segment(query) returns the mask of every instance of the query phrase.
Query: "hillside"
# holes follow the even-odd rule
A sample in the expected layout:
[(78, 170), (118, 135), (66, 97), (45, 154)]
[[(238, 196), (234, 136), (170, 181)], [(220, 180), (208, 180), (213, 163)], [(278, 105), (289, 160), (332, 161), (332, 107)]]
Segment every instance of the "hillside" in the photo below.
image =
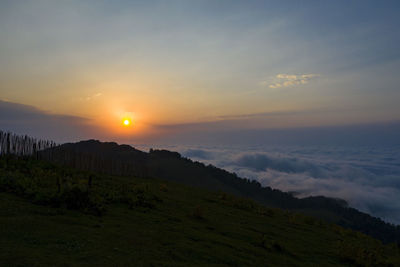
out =
[(64, 144), (41, 152), (40, 157), (44, 159), (83, 170), (94, 171), (114, 175), (127, 175), (146, 178), (147, 177), (159, 178), (216, 191), (224, 191), (240, 197), (252, 198), (259, 203), (267, 206), (300, 212), (368, 234), (387, 243), (394, 242), (400, 242), (400, 228), (347, 206), (346, 201), (319, 196), (298, 199), (287, 193), (267, 187), (263, 187), (257, 182), (241, 178), (234, 174), (210, 165), (206, 165), (181, 157), (180, 153), (163, 150), (150, 150), (148, 154), (127, 145), (119, 145), (115, 143), (104, 143), (94, 140), (89, 140), (76, 143)]
[(16, 158), (12, 156), (1, 156), (0, 161), (0, 232), (1, 239), (0, 262), (2, 266), (198, 266), (364, 266), (400, 266), (399, 248), (395, 245), (386, 245), (366, 235), (299, 214), (262, 206), (251, 200), (220, 192), (214, 192), (160, 179), (109, 175), (76, 170), (29, 158)]

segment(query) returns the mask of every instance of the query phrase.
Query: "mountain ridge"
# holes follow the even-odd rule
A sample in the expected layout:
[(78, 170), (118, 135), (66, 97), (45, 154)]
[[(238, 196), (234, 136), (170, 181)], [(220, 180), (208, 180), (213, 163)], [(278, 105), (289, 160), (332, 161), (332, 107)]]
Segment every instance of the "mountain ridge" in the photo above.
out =
[(296, 211), (335, 223), (367, 234), (386, 242), (400, 242), (400, 227), (386, 222), (380, 219), (347, 206), (347, 201), (321, 196), (313, 196), (299, 199), (288, 193), (268, 187), (263, 187), (256, 181), (239, 177), (235, 174), (222, 169), (186, 158), (182, 157), (179, 153), (166, 150), (151, 149), (147, 153), (128, 145), (120, 145), (114, 142), (101, 142), (97, 140), (92, 139), (73, 143), (68, 143), (39, 152), (40, 158), (83, 170), (104, 172), (105, 174), (159, 178), (216, 191), (224, 191), (242, 197), (250, 198), (266, 206)]
[(141, 178), (133, 176), (117, 176), (79, 170), (30, 157), (21, 157), (14, 155), (1, 155), (0, 160), (0, 232), (2, 246), (0, 253), (0, 266), (333, 266), (400, 266), (400, 250), (396, 244), (385, 244), (367, 235), (310, 217), (297, 212), (265, 207), (250, 199), (237, 197), (223, 192), (217, 192), (156, 178)]

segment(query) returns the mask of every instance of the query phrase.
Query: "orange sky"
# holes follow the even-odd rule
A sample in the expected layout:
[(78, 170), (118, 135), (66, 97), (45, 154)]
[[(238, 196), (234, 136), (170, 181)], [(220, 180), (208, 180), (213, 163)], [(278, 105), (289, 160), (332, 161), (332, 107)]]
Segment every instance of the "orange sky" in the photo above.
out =
[[(400, 60), (398, 53), (398, 34), (384, 34), (397, 32), (397, 14), (385, 5), (384, 14), (376, 13), (376, 8), (364, 9), (365, 15), (355, 19), (352, 12), (345, 14), (332, 3), (328, 5), (303, 5), (295, 7), (285, 4), (259, 3), (255, 6), (242, 3), (222, 5), (173, 3), (166, 5), (160, 2), (151, 4), (131, 2), (120, 3), (71, 1), (59, 3), (29, 1), (25, 3), (12, 1), (0, 4), (0, 99), (36, 107), (48, 113), (82, 117), (111, 135), (131, 136), (159, 134), (167, 129), (166, 125), (189, 124), (228, 120), (231, 128), (279, 128), (347, 124), (399, 120), (400, 78)], [(129, 127), (122, 127), (121, 120), (129, 116), (134, 123)], [(310, 17), (315, 18), (319, 23), (309, 23)], [(328, 18), (335, 15), (340, 16), (341, 20)], [(316, 18), (316, 14), (328, 15)], [(360, 11), (355, 5), (352, 10)]]

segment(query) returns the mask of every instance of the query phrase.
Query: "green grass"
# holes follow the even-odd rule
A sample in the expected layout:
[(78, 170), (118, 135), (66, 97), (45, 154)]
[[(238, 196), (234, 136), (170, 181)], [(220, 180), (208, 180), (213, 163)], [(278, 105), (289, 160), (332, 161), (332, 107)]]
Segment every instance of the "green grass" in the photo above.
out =
[[(238, 198), (222, 192), (212, 192), (160, 180), (129, 177), (119, 177), (86, 173), (59, 167), (46, 163), (29, 160), (3, 159), (0, 163), (0, 266), (7, 266), (340, 266), (344, 265), (375, 266), (400, 266), (399, 248), (394, 245), (384, 245), (371, 237), (302, 215), (261, 206), (250, 200)], [(77, 195), (87, 196), (77, 204), (70, 198)], [(93, 180), (89, 189), (88, 180), (91, 175)]]

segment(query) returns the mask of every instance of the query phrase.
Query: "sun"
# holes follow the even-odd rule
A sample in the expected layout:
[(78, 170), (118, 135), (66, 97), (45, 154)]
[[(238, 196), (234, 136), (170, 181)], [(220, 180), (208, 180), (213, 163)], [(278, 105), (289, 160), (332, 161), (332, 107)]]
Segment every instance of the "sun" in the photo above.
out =
[(131, 123), (130, 119), (124, 119), (123, 122), (124, 127), (125, 126), (129, 126)]

